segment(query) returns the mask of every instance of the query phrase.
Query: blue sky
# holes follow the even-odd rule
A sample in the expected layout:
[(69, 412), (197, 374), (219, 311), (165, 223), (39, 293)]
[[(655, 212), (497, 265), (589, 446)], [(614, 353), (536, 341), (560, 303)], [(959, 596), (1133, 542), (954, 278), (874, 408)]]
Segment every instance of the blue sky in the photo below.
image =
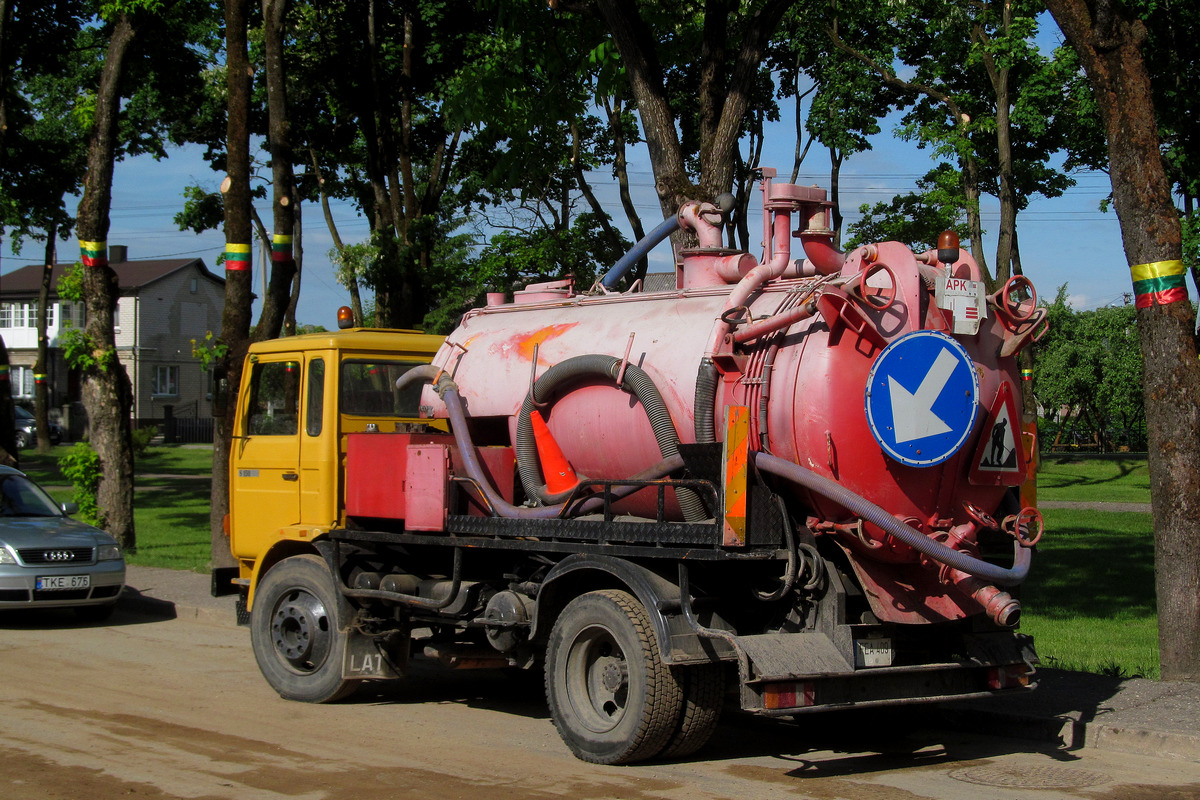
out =
[[(1023, 265), (1041, 295), (1052, 299), (1059, 286), (1067, 283), (1072, 303), (1080, 309), (1120, 302), (1131, 286), (1115, 213), (1101, 213), (1099, 203), (1111, 191), (1107, 176), (1098, 172), (1075, 175), (1078, 186), (1052, 201), (1036, 197), (1018, 219)], [(221, 179), (201, 160), (199, 147), (176, 149), (162, 162), (144, 156), (116, 164), (109, 245), (128, 245), (130, 259), (199, 256), (212, 270), (225, 244), (220, 230), (199, 234), (178, 230), (171, 219), (181, 209), (183, 188), (192, 183), (214, 190)], [(872, 140), (872, 149), (849, 158), (842, 167), (842, 208), (848, 222), (856, 218), (858, 205), (886, 200), (910, 189), (935, 163), (930, 153), (896, 138), (888, 121)], [(336, 307), (348, 303), (348, 293), (335, 282), (327, 254), (333, 244), (318, 205), (302, 206), (304, 267), (298, 322), (336, 327)], [(649, 162), (643, 147), (632, 154), (630, 167), (636, 206), (647, 231), (657, 223), (660, 213), (653, 192)], [(761, 165), (775, 167), (784, 179), (790, 175), (796, 135), (790, 122), (771, 124)], [(365, 241), (369, 226), (350, 204), (338, 204), (333, 213), (344, 242)], [(828, 188), (828, 158), (824, 149), (813, 148), (802, 167), (799, 183)], [(12, 253), (7, 239), (0, 254), (0, 274), (41, 260), (42, 244), (28, 241), (19, 257)], [(591, 176), (601, 200), (622, 220), (616, 187), (606, 172)], [(986, 197), (983, 214), (989, 265), (994, 261), (998, 205)], [(664, 244), (651, 255), (652, 271), (670, 269), (670, 249)], [(59, 261), (78, 258), (77, 242), (73, 239), (59, 245)], [(269, 202), (259, 203), (259, 214), (270, 223)], [(255, 287), (261, 287), (260, 261), (255, 253)], [(935, 244), (938, 231), (929, 231), (929, 245)], [(759, 212), (752, 207), (752, 232)]]

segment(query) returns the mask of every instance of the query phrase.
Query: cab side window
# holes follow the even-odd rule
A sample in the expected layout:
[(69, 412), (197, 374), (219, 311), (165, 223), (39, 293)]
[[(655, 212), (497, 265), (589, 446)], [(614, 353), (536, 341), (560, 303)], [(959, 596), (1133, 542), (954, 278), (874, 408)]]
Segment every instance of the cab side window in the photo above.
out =
[(306, 422), (305, 427), (307, 435), (314, 437), (321, 435), (323, 420), (324, 375), (324, 360), (318, 358), (310, 361), (308, 367), (308, 378), (306, 404)]
[(298, 417), (300, 378), (300, 364), (296, 361), (258, 363), (254, 365), (250, 396), (250, 405), (246, 423), (248, 435), (295, 435), (298, 430)]

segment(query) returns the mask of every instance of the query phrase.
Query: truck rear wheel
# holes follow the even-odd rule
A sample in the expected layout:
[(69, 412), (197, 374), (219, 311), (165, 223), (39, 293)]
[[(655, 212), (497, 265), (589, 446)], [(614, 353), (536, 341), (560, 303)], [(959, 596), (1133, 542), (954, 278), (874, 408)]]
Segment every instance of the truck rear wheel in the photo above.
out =
[(361, 681), (342, 679), (342, 662), (347, 638), (344, 628), (349, 610), (347, 602), (337, 591), (325, 562), (316, 555), (301, 555), (285, 559), (267, 572), (257, 588), (250, 623), (253, 650), (260, 669), (269, 684), (285, 699), (316, 703), (333, 702), (350, 694)]
[(660, 754), (664, 758), (683, 758), (694, 753), (705, 745), (717, 728), (724, 700), (725, 676), (723, 664), (704, 664), (675, 668), (675, 673), (684, 687), (683, 707), (673, 735)]
[(651, 758), (660, 752), (673, 736), (683, 703), (682, 690), (670, 668), (661, 660), (647, 613), (640, 603), (625, 591), (607, 590), (584, 594), (567, 605), (551, 630), (546, 654), (546, 692), (552, 718), (561, 737), (576, 756), (591, 763), (620, 764)]

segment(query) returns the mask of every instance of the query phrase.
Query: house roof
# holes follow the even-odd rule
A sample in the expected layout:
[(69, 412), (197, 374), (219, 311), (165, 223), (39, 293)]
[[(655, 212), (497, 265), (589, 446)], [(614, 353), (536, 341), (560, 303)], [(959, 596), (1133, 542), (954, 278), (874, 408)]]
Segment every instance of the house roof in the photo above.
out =
[[(141, 289), (175, 272), (195, 266), (207, 278), (222, 283), (224, 279), (210, 273), (201, 258), (179, 259), (162, 259), (118, 262), (110, 264), (118, 278), (120, 295), (135, 295)], [(0, 297), (18, 297), (35, 296), (40, 290), (43, 266), (38, 263), (17, 269), (0, 277)], [(71, 268), (72, 264), (55, 264), (52, 269), (51, 282), (51, 294), (56, 297), (58, 281), (62, 274)]]

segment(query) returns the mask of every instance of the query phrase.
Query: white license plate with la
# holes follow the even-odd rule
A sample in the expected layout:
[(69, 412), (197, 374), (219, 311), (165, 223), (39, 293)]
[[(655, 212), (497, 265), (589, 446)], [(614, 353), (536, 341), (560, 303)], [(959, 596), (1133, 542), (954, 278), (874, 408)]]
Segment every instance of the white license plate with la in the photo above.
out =
[(71, 590), (86, 589), (90, 587), (90, 575), (65, 575), (63, 576), (53, 576), (37, 577), (36, 582), (36, 589), (40, 591)]

